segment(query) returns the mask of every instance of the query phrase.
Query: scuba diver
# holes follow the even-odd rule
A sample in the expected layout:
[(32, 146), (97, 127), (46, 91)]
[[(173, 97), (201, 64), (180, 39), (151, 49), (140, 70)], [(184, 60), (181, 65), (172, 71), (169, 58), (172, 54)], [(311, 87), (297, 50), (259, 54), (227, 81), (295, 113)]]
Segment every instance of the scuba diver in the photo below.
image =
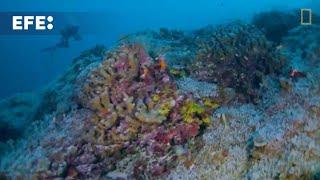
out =
[(59, 34), (60, 34), (60, 39), (57, 43), (52, 46), (42, 49), (41, 52), (50, 54), (49, 55), (50, 63), (44, 63), (46, 71), (48, 71), (48, 74), (52, 74), (53, 72), (54, 71), (50, 68), (52, 67), (54, 62), (55, 62), (55, 56), (56, 50), (60, 49), (61, 48), (69, 48), (70, 42), (71, 41), (79, 41), (82, 39), (80, 35), (79, 34), (79, 26), (70, 25), (62, 29)]
[(68, 48), (69, 46), (69, 41), (71, 40), (78, 41), (82, 40), (82, 39), (78, 32), (79, 32), (79, 26), (71, 25), (70, 25), (61, 30), (60, 33), (61, 37), (59, 42), (53, 46), (42, 49), (42, 52), (52, 52), (59, 48)]

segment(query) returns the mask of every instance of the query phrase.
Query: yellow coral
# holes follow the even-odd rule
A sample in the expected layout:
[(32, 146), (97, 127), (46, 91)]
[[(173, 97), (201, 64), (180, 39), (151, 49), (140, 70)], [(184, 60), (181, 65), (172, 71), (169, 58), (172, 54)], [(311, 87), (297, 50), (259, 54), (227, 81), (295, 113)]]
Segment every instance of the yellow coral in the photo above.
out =
[(171, 108), (173, 108), (175, 104), (175, 101), (174, 100), (170, 98), (169, 100), (168, 100), (164, 103), (163, 103), (158, 111), (159, 113), (160, 114), (164, 116), (168, 116), (170, 111), (171, 111)]
[(215, 109), (220, 106), (214, 101), (209, 99), (205, 99), (203, 105), (197, 103), (189, 100), (185, 102), (181, 110), (181, 112), (183, 119), (186, 123), (192, 123), (194, 122), (203, 123), (207, 125), (210, 125), (211, 121), (210, 114), (211, 110)]
[(196, 115), (200, 115), (205, 112), (205, 109), (200, 105), (192, 101), (187, 101), (183, 106), (181, 110), (182, 115), (185, 122), (190, 123), (199, 121), (199, 120), (196, 116)]
[(210, 125), (211, 121), (211, 118), (208, 116), (204, 118), (203, 117), (202, 122), (205, 123), (206, 125)]
[(93, 110), (99, 111), (103, 109), (103, 108), (100, 101), (100, 97), (96, 97), (92, 99), (91, 98), (90, 104)]
[(196, 113), (200, 114), (204, 112), (206, 110), (198, 104), (192, 101), (187, 101), (183, 107), (182, 108), (182, 113), (185, 114), (190, 115)]
[(160, 96), (158, 94), (154, 94), (152, 97), (152, 99), (154, 102), (158, 102), (160, 100)]
[(213, 109), (217, 109), (220, 105), (215, 101), (208, 98), (205, 98), (204, 101), (204, 105), (208, 107), (209, 108)]
[(170, 111), (170, 107), (169, 107), (164, 104), (163, 107), (162, 107), (158, 110), (159, 114), (164, 115), (162, 116), (167, 116), (168, 115)]
[(185, 116), (184, 116), (183, 120), (188, 123), (191, 123), (199, 121), (199, 119), (197, 118), (195, 118), (189, 115)]
[(184, 70), (173, 68), (172, 68), (169, 70), (170, 74), (171, 74), (177, 77), (185, 77), (186, 76), (186, 72)]

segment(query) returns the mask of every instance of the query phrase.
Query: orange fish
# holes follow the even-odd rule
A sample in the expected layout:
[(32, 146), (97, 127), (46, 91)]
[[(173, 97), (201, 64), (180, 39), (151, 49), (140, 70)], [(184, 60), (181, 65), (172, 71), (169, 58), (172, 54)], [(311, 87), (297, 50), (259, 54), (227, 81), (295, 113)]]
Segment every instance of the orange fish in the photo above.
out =
[(159, 62), (160, 70), (162, 70), (162, 71), (166, 69), (167, 65), (165, 60), (161, 55), (159, 58)]
[(101, 116), (104, 116), (108, 114), (109, 113), (108, 109), (103, 109), (99, 111)]

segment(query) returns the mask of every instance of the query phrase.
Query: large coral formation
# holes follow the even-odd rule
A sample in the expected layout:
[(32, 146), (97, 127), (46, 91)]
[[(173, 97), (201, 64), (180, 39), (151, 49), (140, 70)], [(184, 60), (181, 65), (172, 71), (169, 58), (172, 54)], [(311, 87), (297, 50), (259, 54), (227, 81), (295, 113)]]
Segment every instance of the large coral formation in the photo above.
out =
[[(141, 151), (145, 150), (158, 158), (164, 156), (176, 146), (185, 144), (190, 139), (198, 135), (201, 126), (206, 126), (210, 121), (210, 115), (216, 106), (199, 99), (184, 95), (178, 91), (176, 86), (171, 79), (164, 64), (164, 59), (161, 57), (156, 60), (152, 60), (151, 58), (140, 45), (126, 45), (110, 53), (98, 68), (94, 69), (79, 95), (80, 104), (94, 112), (93, 120), (95, 125), (93, 136), (94, 143), (98, 144), (108, 149), (107, 156), (113, 156), (112, 152), (117, 152), (121, 150), (123, 154), (129, 153), (138, 149)], [(152, 165), (151, 167), (147, 166), (142, 170), (146, 175), (162, 173), (157, 171), (167, 171), (168, 159), (163, 157), (161, 164)], [(154, 172), (154, 165), (161, 169)]]
[[(223, 88), (234, 88), (243, 100), (255, 102), (261, 94), (257, 93), (264, 76), (270, 74), (278, 74), (285, 61), (280, 55), (278, 51), (259, 29), (252, 25), (237, 21), (225, 25), (221, 25), (216, 27), (210, 26), (193, 31), (182, 33), (178, 33), (179, 31), (160, 30), (159, 32), (149, 31), (132, 35), (123, 40), (123, 42), (138, 42), (144, 44), (148, 52), (152, 54), (163, 54), (170, 66), (170, 72), (178, 78), (190, 75), (195, 79), (217, 84)], [(177, 34), (173, 39), (172, 34)], [(165, 38), (160, 39), (165, 34)]]
[(265, 75), (273, 73), (279, 73), (280, 69), (283, 64), (278, 53), (273, 49), (271, 45), (259, 31), (254, 26), (237, 23), (232, 23), (234, 24), (225, 25), (214, 28), (208, 27), (199, 31), (199, 37), (195, 42), (198, 46), (199, 50), (197, 52), (196, 60), (191, 66), (191, 75), (200, 80), (217, 83), (223, 87), (231, 87), (236, 89), (238, 93), (244, 94), (247, 100), (254, 101), (259, 95), (257, 91)]
[[(201, 99), (193, 98), (191, 94), (186, 95), (179, 92), (175, 84), (168, 75), (164, 59), (152, 60), (140, 45), (126, 45), (110, 52), (104, 61), (90, 69), (87, 74), (79, 75), (74, 83), (79, 85), (75, 95), (80, 106), (65, 115), (53, 114), (45, 120), (43, 125), (34, 125), (46, 130), (32, 130), (32, 134), (37, 134), (38, 138), (31, 135), (28, 139), (30, 146), (20, 142), (15, 146), (20, 146), (18, 153), (25, 151), (33, 152), (30, 161), (21, 156), (18, 164), (10, 162), (10, 158), (2, 162), (1, 167), (9, 167), (8, 174), (15, 177), (21, 176), (27, 178), (52, 178), (56, 177), (81, 178), (97, 177), (102, 176), (117, 167), (117, 161), (122, 159), (131, 157), (135, 168), (128, 174), (138, 177), (158, 176), (168, 172), (176, 164), (173, 160), (181, 156), (186, 156), (188, 151), (187, 143), (196, 137), (209, 122), (213, 108)], [(182, 113), (188, 113), (184, 118)], [(61, 135), (56, 136), (59, 131)], [(24, 167), (20, 165), (26, 163)]]

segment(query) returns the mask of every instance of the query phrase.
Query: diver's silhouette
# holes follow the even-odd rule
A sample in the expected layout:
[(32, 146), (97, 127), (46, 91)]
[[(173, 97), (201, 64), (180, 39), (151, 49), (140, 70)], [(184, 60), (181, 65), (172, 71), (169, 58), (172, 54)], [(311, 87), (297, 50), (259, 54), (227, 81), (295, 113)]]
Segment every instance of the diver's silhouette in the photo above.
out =
[(57, 45), (57, 47), (65, 47), (65, 48), (69, 47), (69, 40), (72, 39), (76, 41), (80, 41), (82, 39), (80, 35), (78, 34), (79, 28), (78, 26), (70, 26), (66, 27), (67, 28), (61, 30), (60, 32), (61, 38), (60, 42)]
[(69, 46), (69, 41), (72, 40), (78, 41), (82, 40), (82, 39), (78, 32), (79, 32), (79, 27), (77, 26), (71, 25), (66, 27), (60, 31), (61, 38), (59, 42), (53, 46), (42, 49), (42, 52), (52, 52), (59, 48), (68, 48)]

